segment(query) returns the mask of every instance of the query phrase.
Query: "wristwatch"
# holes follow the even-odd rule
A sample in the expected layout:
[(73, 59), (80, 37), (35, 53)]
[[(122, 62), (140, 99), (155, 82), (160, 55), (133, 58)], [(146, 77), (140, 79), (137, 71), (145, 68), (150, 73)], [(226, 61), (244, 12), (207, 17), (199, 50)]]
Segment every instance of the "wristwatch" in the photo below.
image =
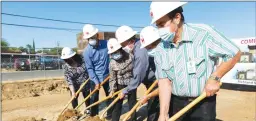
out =
[(212, 75), (208, 78), (219, 82), (220, 82), (221, 78), (214, 75)]

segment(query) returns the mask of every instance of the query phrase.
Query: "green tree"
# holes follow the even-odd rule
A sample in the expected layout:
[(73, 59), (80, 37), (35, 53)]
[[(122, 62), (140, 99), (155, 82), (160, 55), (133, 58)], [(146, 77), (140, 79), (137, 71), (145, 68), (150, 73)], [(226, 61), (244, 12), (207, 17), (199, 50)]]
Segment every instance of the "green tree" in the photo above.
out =
[(8, 51), (9, 43), (7, 42), (8, 41), (3, 38), (1, 38), (1, 52), (7, 52)]
[(21, 52), (28, 52), (28, 49), (21, 46), (19, 48)]

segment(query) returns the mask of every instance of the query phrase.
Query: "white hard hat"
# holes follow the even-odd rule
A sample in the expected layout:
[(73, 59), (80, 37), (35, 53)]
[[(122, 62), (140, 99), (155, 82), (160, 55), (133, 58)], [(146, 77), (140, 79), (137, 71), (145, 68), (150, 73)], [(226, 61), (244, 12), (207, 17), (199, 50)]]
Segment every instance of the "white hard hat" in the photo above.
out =
[(157, 40), (160, 39), (160, 35), (159, 34), (158, 29), (157, 29), (152, 26), (148, 26), (144, 28), (143, 28), (141, 32), (140, 31), (140, 36), (141, 48), (143, 48), (151, 44)]
[(123, 47), (118, 43), (118, 42), (116, 38), (110, 38), (108, 41), (107, 45), (108, 49), (108, 54), (114, 53), (116, 51), (121, 48)]
[(85, 26), (84, 24), (83, 31), (83, 38), (86, 39), (87, 39), (93, 36), (98, 33), (98, 29), (94, 27), (94, 26), (90, 24), (86, 24)]
[(155, 23), (156, 21), (170, 12), (181, 6), (182, 6), (188, 2), (152, 2), (150, 8), (150, 15), (152, 18), (151, 24)]
[(64, 47), (62, 50), (61, 59), (67, 59), (72, 57), (77, 53), (75, 52), (70, 48), (68, 47)]
[(133, 29), (131, 27), (127, 26), (124, 25), (124, 26), (119, 27), (116, 31), (115, 35), (119, 43), (122, 43), (126, 41), (132, 37), (136, 34), (138, 33), (135, 31), (133, 31)]

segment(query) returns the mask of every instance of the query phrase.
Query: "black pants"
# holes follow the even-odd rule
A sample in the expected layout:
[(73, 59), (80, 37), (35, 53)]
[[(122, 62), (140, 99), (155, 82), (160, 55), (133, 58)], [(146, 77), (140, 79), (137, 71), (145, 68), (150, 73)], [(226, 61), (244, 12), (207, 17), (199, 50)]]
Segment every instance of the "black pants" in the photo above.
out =
[[(148, 110), (148, 114), (147, 121), (157, 121), (159, 116), (160, 109), (159, 96), (155, 96), (157, 97), (154, 97), (148, 100), (148, 104), (147, 106)], [(152, 81), (144, 81), (143, 83), (146, 87), (148, 90), (149, 88), (153, 83)], [(156, 87), (152, 90), (157, 89), (157, 85)]]
[[(95, 105), (97, 106), (93, 106), (91, 109), (91, 116), (95, 116), (98, 115), (99, 111), (99, 105)], [(91, 100), (92, 104), (93, 103), (98, 101), (99, 99), (99, 91), (97, 91), (92, 95)], [(109, 94), (109, 84), (107, 81), (103, 86), (104, 91), (106, 96), (110, 95)], [(91, 90), (93, 91), (95, 88), (95, 83), (91, 81)], [(110, 108), (107, 112), (107, 116), (110, 116), (113, 109), (114, 108)], [(107, 102), (107, 105), (109, 105), (111, 101), (112, 100), (105, 101)]]
[[(113, 106), (112, 119), (112, 121), (119, 121), (120, 119), (122, 108), (123, 100), (124, 99), (120, 100)], [(136, 99), (137, 96), (136, 95), (137, 90), (136, 89), (131, 91), (128, 94), (128, 100), (129, 110), (131, 110), (137, 102)], [(134, 112), (131, 116), (130, 120), (135, 121), (136, 121), (136, 112)], [(117, 91), (118, 91), (126, 87), (126, 85), (118, 85), (117, 83)], [(117, 97), (116, 95), (115, 99)]]
[[(85, 85), (81, 91), (84, 98), (88, 95), (89, 95), (90, 91), (89, 87), (88, 89), (89, 86)], [(72, 105), (73, 109), (77, 107), (78, 105), (78, 98), (79, 94), (75, 99), (73, 99), (71, 103), (72, 103)], [(74, 85), (75, 92), (77, 92), (79, 90), (80, 86), (79, 84), (74, 84), (73, 87)], [(85, 102), (85, 106), (89, 106), (90, 104), (90, 100), (88, 100)], [(71, 90), (70, 92), (71, 97), (72, 95)]]
[[(211, 97), (206, 98), (196, 105), (186, 113), (177, 120), (175, 121), (215, 121), (216, 119), (216, 95)], [(175, 114), (180, 110), (191, 102), (192, 102), (193, 99), (184, 97), (180, 97), (178, 96), (172, 95), (171, 99), (170, 110), (170, 117)]]

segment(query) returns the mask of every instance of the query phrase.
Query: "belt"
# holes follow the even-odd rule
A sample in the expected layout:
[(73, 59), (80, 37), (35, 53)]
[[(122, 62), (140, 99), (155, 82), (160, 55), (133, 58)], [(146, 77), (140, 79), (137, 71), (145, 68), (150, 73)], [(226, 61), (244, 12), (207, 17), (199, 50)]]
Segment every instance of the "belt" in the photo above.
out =
[(176, 98), (180, 100), (191, 101), (192, 101), (198, 97), (184, 97), (180, 96), (172, 95), (173, 98)]

